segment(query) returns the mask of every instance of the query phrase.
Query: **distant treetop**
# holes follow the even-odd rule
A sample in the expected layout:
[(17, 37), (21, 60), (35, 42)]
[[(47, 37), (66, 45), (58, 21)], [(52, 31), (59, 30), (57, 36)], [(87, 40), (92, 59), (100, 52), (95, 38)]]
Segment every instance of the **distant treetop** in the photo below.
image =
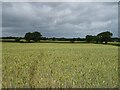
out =
[(25, 35), (25, 39), (29, 42), (31, 41), (29, 40), (34, 40), (35, 42), (40, 41), (41, 37), (42, 36), (40, 32), (34, 31), (36, 32), (27, 32)]

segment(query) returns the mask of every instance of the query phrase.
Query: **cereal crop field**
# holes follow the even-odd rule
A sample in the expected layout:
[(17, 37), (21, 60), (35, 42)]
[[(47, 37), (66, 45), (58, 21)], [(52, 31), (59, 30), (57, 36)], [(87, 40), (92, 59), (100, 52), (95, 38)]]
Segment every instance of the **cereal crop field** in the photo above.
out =
[(6, 42), (2, 43), (2, 88), (7, 87), (12, 88), (19, 87), (23, 88), (34, 87), (39, 88), (37, 87), (46, 88), (50, 88), (59, 87), (66, 88), (64, 87), (81, 88), (116, 88), (118, 84), (118, 46), (109, 45), (95, 44), (82, 44), (76, 43), (78, 44), (70, 43), (15, 43)]

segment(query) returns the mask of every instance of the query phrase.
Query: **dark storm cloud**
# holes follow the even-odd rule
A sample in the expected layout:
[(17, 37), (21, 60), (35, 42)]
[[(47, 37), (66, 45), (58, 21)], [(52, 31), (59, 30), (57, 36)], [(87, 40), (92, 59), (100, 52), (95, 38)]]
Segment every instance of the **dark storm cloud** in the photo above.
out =
[(26, 3), (16, 3), (10, 2), (12, 3), (4, 2), (2, 6), (2, 14), (3, 35), (10, 36), (24, 36), (25, 33), (31, 31), (38, 31), (42, 33), (44, 37), (45, 36), (50, 37), (54, 36), (59, 37), (85, 37), (85, 35), (90, 34), (94, 35), (100, 33), (98, 32), (106, 31), (110, 31), (115, 35), (113, 36), (117, 36), (118, 32), (117, 25), (118, 27), (118, 10), (117, 3), (113, 2), (102, 3), (102, 2), (97, 3), (93, 2), (90, 3), (86, 2), (87, 3), (81, 2), (78, 3), (74, 2), (74, 3), (52, 2)]

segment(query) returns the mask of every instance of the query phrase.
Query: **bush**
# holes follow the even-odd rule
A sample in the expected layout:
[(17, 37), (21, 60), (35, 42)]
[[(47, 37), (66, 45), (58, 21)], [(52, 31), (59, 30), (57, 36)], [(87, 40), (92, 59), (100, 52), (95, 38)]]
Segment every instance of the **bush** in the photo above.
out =
[(15, 42), (19, 42), (20, 40), (20, 38), (16, 38), (15, 41)]

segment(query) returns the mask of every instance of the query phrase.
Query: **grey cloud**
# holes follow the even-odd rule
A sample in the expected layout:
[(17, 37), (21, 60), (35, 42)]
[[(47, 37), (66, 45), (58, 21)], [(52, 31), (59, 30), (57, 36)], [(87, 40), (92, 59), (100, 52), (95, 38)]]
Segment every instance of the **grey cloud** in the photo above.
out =
[(32, 31), (38, 31), (42, 33), (44, 35), (42, 36), (51, 37), (53, 36), (58, 37), (85, 37), (85, 35), (90, 34), (96, 34), (102, 31), (110, 30), (116, 37), (118, 34), (117, 24), (118, 17), (118, 13), (117, 9), (118, 9), (117, 3), (113, 2), (106, 2), (108, 3), (102, 2), (98, 3), (86, 2), (88, 3), (83, 2), (75, 3), (77, 2), (72, 3), (64, 2), (40, 2), (34, 3), (30, 2), (28, 3), (23, 2), (25, 3), (4, 2), (2, 5), (2, 12), (3, 14), (2, 19), (3, 31), (3, 35), (10, 36), (10, 35), (15, 36), (24, 36), (25, 32)]
[(4, 2), (118, 2), (120, 0), (18, 0), (20, 1), (16, 0), (1, 0)]

